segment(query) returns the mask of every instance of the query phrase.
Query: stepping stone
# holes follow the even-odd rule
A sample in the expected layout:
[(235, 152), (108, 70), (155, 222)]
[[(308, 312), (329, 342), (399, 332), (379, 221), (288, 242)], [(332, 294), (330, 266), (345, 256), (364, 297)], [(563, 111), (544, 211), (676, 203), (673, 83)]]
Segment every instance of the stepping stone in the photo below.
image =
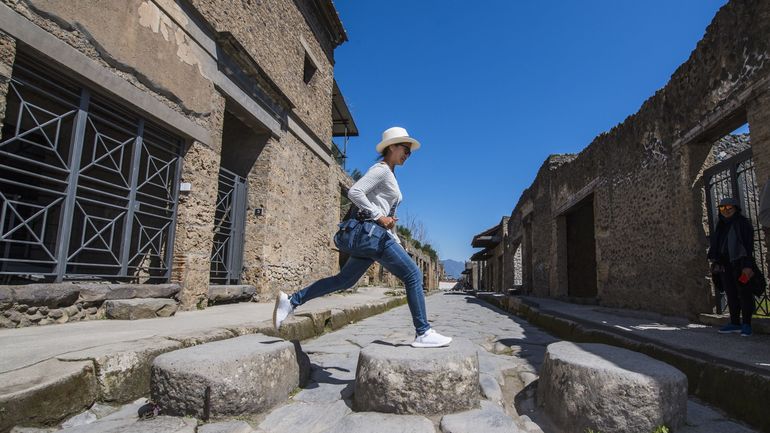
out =
[(355, 383), (354, 406), (356, 411), (368, 411), (403, 414), (444, 414), (466, 410), (478, 406), (480, 400), (479, 389), (479, 373), (477, 348), (467, 339), (456, 338), (449, 347), (428, 349), (424, 348), (413, 348), (406, 344), (396, 344), (384, 342), (375, 342), (360, 351)]
[(663, 424), (675, 431), (685, 423), (687, 412), (687, 378), (681, 371), (669, 365), (637, 352), (601, 344), (579, 344), (568, 342), (559, 342), (548, 345), (538, 385), (537, 397), (538, 403), (557, 426), (572, 431), (584, 431), (588, 428), (604, 432), (648, 433)]
[(441, 432), (446, 433), (474, 433), (478, 432), (491, 433), (516, 433), (521, 432), (512, 418), (506, 414), (500, 407), (492, 403), (485, 401), (481, 403), (481, 408), (442, 417), (440, 424)]
[(300, 366), (298, 359), (303, 363), (304, 353), (292, 343), (273, 337), (255, 334), (205, 344), (171, 352), (156, 357), (152, 367), (151, 390), (152, 399), (161, 406), (164, 414), (193, 416), (203, 419), (224, 416), (235, 416), (247, 414), (259, 414), (288, 399), (289, 394), (299, 385), (301, 372), (306, 375), (309, 365)]
[(147, 298), (135, 298), (137, 299), (108, 300), (104, 302), (105, 314), (108, 319), (123, 320), (132, 320), (153, 318), (160, 317), (168, 317), (172, 316), (176, 313), (178, 306), (177, 302), (171, 299)]
[(436, 433), (433, 424), (428, 418), (417, 415), (403, 415), (385, 414), (374, 412), (360, 412), (349, 415), (323, 433)]

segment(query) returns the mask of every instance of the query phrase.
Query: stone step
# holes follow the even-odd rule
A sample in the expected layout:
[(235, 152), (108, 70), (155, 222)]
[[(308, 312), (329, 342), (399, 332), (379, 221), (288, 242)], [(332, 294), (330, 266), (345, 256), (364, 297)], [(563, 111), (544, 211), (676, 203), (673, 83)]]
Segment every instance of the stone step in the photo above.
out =
[(467, 339), (456, 338), (449, 347), (427, 349), (423, 348), (413, 348), (407, 344), (377, 341), (362, 349), (359, 356), (354, 397), (354, 410), (404, 414), (444, 414), (467, 410), (478, 406), (480, 401), (479, 384), (479, 364), (476, 346)]
[(209, 303), (213, 304), (246, 301), (251, 301), (254, 297), (256, 293), (256, 287), (251, 285), (209, 285), (208, 295)]
[(134, 298), (136, 299), (108, 300), (104, 303), (106, 316), (108, 319), (123, 320), (130, 320), (145, 319), (161, 317), (169, 317), (174, 315), (178, 308), (178, 303), (174, 300), (170, 299), (150, 298)]
[(259, 334), (254, 334), (200, 345), (163, 354), (154, 359), (152, 370), (151, 393), (153, 401), (160, 405), (164, 414), (194, 416), (205, 420), (217, 417), (259, 414), (288, 399), (289, 394), (309, 376), (309, 360), (297, 343), (293, 344), (284, 340)]
[(581, 344), (564, 341), (550, 344), (547, 348), (538, 386), (537, 395), (538, 405), (543, 406), (546, 413), (557, 426), (572, 431), (584, 431), (590, 429), (606, 432), (649, 433), (663, 424), (674, 431), (685, 424), (687, 413), (687, 378), (681, 371), (667, 364), (636, 352), (602, 344), (585, 343)]

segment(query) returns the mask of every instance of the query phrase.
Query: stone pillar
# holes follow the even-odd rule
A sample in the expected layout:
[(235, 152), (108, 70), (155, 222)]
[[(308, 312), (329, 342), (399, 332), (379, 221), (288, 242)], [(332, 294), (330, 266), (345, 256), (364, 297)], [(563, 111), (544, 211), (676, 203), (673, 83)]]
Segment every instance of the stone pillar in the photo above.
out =
[[(9, 89), (9, 85), (12, 73), (13, 64), (15, 59), (16, 47), (15, 39), (0, 31), (0, 125), (2, 125), (5, 116), (6, 104), (6, 96)], [(0, 130), (0, 139), (2, 138), (2, 134)]]
[(207, 307), (210, 266), (210, 260), (213, 238), (214, 218), (217, 195), (220, 156), (218, 152), (198, 142), (193, 143), (184, 157), (183, 171), (181, 182), (188, 182), (192, 184), (191, 192), (180, 194), (178, 209), (172, 278), (172, 282), (181, 283), (180, 300), (182, 310)]
[(765, 89), (764, 93), (752, 101), (747, 108), (747, 114), (749, 126), (751, 144), (757, 184), (761, 188), (770, 178), (770, 86)]
[[(770, 182), (770, 86), (767, 86), (764, 92), (750, 103), (747, 108), (747, 113), (750, 135), (750, 140), (752, 151), (752, 157), (755, 169), (755, 177), (757, 185), (761, 193), (766, 184)], [(770, 250), (770, 238), (765, 236), (766, 247)], [(765, 260), (770, 262), (770, 257), (766, 257)], [(767, 229), (764, 233), (768, 234)]]

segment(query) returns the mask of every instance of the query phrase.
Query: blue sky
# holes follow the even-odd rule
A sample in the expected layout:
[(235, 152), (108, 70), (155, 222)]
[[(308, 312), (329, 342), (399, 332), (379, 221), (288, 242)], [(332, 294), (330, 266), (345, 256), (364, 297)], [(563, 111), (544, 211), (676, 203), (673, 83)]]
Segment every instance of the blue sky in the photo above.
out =
[(365, 171), (375, 160), (374, 146), (387, 126), (403, 126), (424, 145), (396, 173), (405, 199), (398, 213), (416, 216), (426, 225), (429, 239), (443, 259), (466, 260), (475, 250), (469, 245), (473, 235), (498, 223), (502, 215), (509, 215), (523, 190), (531, 184), (539, 167), (550, 153), (577, 153), (596, 137), (638, 110), (643, 102), (666, 83), (679, 64), (686, 61), (724, 0), (587, 0), (539, 1), (495, 0), (470, 2), (455, 0), (339, 0), (335, 3), (350, 40), (337, 49), (335, 74), (361, 134), (348, 143), (348, 167)]

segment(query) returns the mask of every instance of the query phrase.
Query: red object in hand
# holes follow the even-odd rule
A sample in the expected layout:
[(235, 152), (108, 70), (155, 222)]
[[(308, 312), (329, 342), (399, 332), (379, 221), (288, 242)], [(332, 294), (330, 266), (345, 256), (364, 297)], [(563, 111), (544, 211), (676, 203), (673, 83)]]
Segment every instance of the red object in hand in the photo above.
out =
[(739, 278), (738, 281), (742, 284), (747, 284), (749, 280), (749, 277), (744, 273), (742, 273)]

